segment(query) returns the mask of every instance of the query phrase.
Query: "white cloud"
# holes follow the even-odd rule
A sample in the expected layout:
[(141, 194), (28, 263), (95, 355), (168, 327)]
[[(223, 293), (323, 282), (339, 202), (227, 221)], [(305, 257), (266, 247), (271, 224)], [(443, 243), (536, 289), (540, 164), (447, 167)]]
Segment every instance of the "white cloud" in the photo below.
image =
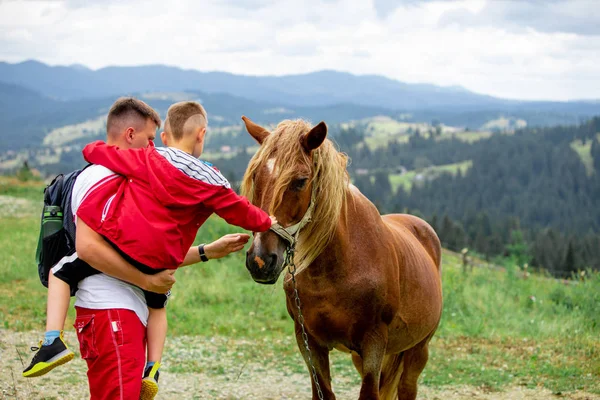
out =
[(598, 9), (600, 5), (597, 0), (504, 0), (502, 1), (488, 1), (479, 10), (471, 10), (464, 8), (453, 9), (446, 13), (441, 20), (440, 24), (457, 24), (465, 26), (496, 26), (518, 31), (523, 31), (530, 28), (543, 32), (552, 32), (576, 33), (584, 35), (600, 35), (600, 16)]
[[(403, 81), (463, 86), (471, 90), (503, 97), (530, 99), (600, 98), (600, 36), (591, 28), (569, 29), (578, 22), (593, 18), (585, 0), (568, 2), (554, 0), (549, 7), (534, 0), (511, 8), (512, 1), (502, 2), (503, 8), (492, 0), (440, 1), (415, 2), (318, 0), (295, 1), (289, 0), (230, 0), (210, 3), (191, 0), (174, 0), (168, 3), (158, 0), (106, 1), (92, 5), (79, 0), (57, 1), (9, 1), (0, 2), (0, 60), (14, 62), (33, 58), (52, 64), (81, 64), (96, 68), (113, 65), (164, 64), (207, 71), (216, 70), (241, 74), (278, 75), (333, 69), (360, 74), (379, 74)], [(546, 17), (568, 15), (570, 21), (557, 23), (558, 29), (548, 29), (553, 23), (531, 13), (537, 10)], [(497, 21), (489, 10), (500, 10)]]

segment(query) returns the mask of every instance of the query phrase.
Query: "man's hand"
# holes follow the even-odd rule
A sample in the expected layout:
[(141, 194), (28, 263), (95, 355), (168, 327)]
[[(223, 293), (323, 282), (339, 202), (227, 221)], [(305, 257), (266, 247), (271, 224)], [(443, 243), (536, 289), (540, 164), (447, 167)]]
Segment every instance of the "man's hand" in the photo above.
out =
[(176, 270), (167, 269), (156, 274), (152, 275), (146, 275), (146, 280), (143, 289), (147, 291), (162, 294), (164, 294), (168, 292), (176, 281), (174, 274)]
[(233, 252), (241, 250), (248, 241), (250, 237), (248, 234), (240, 233), (235, 234), (228, 234), (211, 243), (205, 245), (204, 249), (206, 256), (210, 259), (216, 259), (224, 257)]

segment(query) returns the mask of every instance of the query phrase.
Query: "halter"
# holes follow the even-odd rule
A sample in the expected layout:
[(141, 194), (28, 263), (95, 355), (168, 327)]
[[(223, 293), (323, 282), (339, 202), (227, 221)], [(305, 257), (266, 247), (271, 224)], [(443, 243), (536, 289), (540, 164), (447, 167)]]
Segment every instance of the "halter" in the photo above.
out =
[(311, 192), (311, 197), (310, 204), (307, 210), (301, 220), (297, 223), (293, 225), (286, 228), (282, 227), (279, 223), (272, 225), (270, 229), (283, 239), (288, 243), (288, 248), (294, 248), (302, 228), (312, 221), (312, 215), (315, 207), (316, 187), (314, 184)]

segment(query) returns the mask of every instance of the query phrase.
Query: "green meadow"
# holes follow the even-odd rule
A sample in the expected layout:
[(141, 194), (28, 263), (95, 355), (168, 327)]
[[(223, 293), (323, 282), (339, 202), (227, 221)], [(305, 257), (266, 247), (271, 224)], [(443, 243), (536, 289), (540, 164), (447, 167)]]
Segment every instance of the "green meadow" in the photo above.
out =
[[(443, 262), (444, 310), (441, 325), (430, 346), (430, 360), (421, 378), (421, 384), (433, 389), (466, 385), (500, 393), (510, 387), (546, 388), (555, 393), (566, 393), (577, 390), (600, 395), (600, 274), (585, 273), (565, 282), (541, 275), (525, 274), (508, 260), (503, 260), (500, 266), (480, 266), (467, 273), (462, 272), (461, 259), (456, 253), (444, 252)], [(306, 371), (293, 338), (293, 324), (287, 314), (281, 280), (274, 286), (262, 286), (253, 282), (244, 266), (244, 252), (223, 259), (180, 269), (168, 308), (169, 322), (169, 339), (172, 343), (192, 337), (219, 343), (230, 339), (250, 343), (236, 359), (240, 366), (245, 359), (259, 360), (265, 371), (287, 371), (301, 373)], [(17, 215), (0, 213), (0, 324), (6, 334), (36, 330), (42, 334), (44, 326), (46, 289), (39, 283), (34, 256), (39, 224), (36, 208), (41, 194), (40, 184), (17, 185), (3, 180), (0, 196), (5, 201), (18, 198), (32, 202), (30, 212)], [(166, 370), (174, 375), (203, 370), (210, 376), (224, 374), (224, 368), (217, 357), (212, 365), (199, 361), (198, 357), (185, 356), (186, 350), (176, 350), (167, 343), (166, 358), (175, 360)], [(360, 381), (347, 355), (336, 353), (332, 356), (334, 380), (348, 386), (358, 386)], [(207, 242), (237, 230), (216, 218), (211, 218), (200, 230), (197, 242)], [(70, 331), (74, 313), (71, 309), (66, 329)], [(223, 354), (230, 352), (224, 344)]]
[(594, 175), (594, 166), (593, 159), (591, 153), (592, 140), (586, 140), (585, 143), (579, 139), (571, 142), (571, 147), (579, 156), (586, 169), (588, 176)]
[(423, 180), (428, 180), (437, 177), (443, 173), (448, 173), (454, 176), (459, 172), (464, 175), (472, 166), (472, 160), (466, 160), (466, 161), (444, 165), (432, 166), (421, 169), (408, 171), (402, 174), (394, 173), (389, 175), (390, 185), (395, 193), (399, 188), (403, 188), (405, 192), (410, 192), (417, 176), (420, 175)]

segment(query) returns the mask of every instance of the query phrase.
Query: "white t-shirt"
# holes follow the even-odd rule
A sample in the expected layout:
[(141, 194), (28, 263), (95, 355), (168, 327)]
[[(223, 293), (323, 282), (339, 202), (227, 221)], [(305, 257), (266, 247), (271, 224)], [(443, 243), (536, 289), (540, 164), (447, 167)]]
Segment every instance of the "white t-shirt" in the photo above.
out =
[[(144, 295), (140, 288), (110, 276), (100, 273), (86, 278), (79, 282), (76, 294), (75, 306), (91, 309), (126, 309), (134, 311), (144, 325), (147, 325), (148, 317), (148, 310)], [(77, 178), (73, 188), (71, 201), (73, 216), (77, 223), (76, 213), (80, 204), (84, 201), (88, 194), (106, 182), (118, 177), (114, 172), (100, 165), (92, 165), (84, 170)]]

